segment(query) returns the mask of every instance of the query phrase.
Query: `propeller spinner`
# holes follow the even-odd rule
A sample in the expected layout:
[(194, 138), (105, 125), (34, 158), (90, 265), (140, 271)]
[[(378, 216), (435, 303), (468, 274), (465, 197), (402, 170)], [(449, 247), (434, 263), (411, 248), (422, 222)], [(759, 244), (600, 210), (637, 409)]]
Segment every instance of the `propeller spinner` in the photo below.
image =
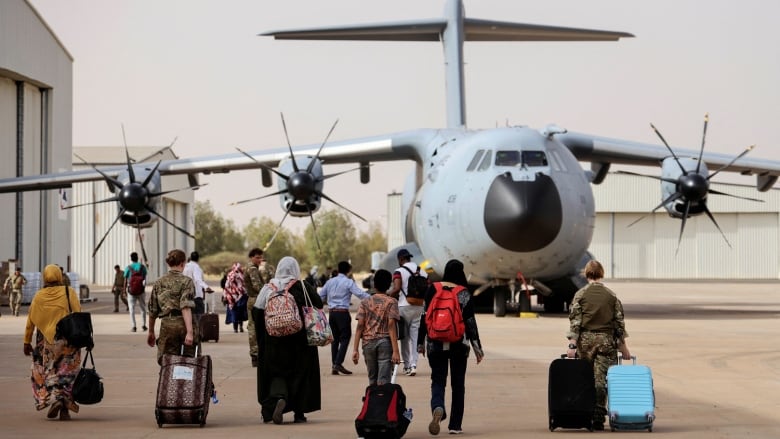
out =
[[(708, 194), (722, 195), (752, 201), (763, 202), (763, 200), (733, 195), (710, 189), (711, 179), (720, 172), (732, 165), (753, 149), (755, 145), (751, 145), (725, 165), (710, 174), (702, 160), (709, 118), (705, 113), (701, 147), (694, 168), (689, 158), (686, 162), (687, 167), (676, 154), (656, 127), (651, 123), (651, 127), (672, 155), (673, 160), (679, 168), (680, 173), (674, 172), (675, 176), (665, 176), (661, 177), (624, 171), (618, 171), (618, 173), (653, 178), (672, 185), (673, 189), (669, 195), (648, 214), (653, 213), (660, 208), (671, 204), (677, 213), (673, 215), (682, 219), (678, 240), (677, 251), (678, 252), (687, 219), (691, 216), (705, 213), (721, 234), (727, 244), (731, 249), (731, 245), (707, 206), (706, 202)], [(640, 221), (648, 215), (644, 215), (628, 225), (630, 227)], [(666, 158), (664, 162), (665, 167), (670, 158)]]

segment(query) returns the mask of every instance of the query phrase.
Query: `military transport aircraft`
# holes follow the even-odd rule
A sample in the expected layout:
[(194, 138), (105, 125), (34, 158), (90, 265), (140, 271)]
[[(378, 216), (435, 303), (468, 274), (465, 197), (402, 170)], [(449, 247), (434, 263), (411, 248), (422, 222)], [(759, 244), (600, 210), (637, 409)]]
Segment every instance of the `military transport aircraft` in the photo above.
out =
[[(324, 187), (322, 164), (358, 163), (363, 184), (370, 179), (368, 163), (379, 161), (410, 160), (417, 162), (404, 190), (405, 247), (435, 275), (441, 273), (447, 260), (454, 258), (463, 260), (476, 293), (492, 290), (496, 316), (505, 314), (508, 299), (514, 300), (518, 271), (546, 296), (544, 302), (547, 311), (560, 311), (584, 281), (579, 273), (587, 259), (595, 221), (594, 197), (590, 185), (603, 182), (611, 164), (662, 166), (659, 179), (664, 197), (656, 209), (664, 207), (669, 214), (682, 220), (680, 235), (688, 218), (704, 213), (715, 222), (707, 207), (708, 194), (722, 194), (709, 188), (711, 177), (723, 170), (756, 176), (757, 191), (770, 190), (780, 174), (780, 162), (743, 157), (746, 151), (736, 157), (704, 152), (704, 138), (700, 149), (671, 148), (660, 135), (663, 145), (653, 145), (572, 132), (553, 124), (538, 129), (524, 126), (477, 130), (466, 129), (463, 48), (464, 41), (612, 41), (633, 36), (625, 33), (466, 18), (461, 0), (446, 0), (444, 18), (262, 33), (275, 39), (441, 41), (444, 47), (448, 127), (437, 129), (420, 129), (329, 143), (199, 158), (162, 161), (149, 171), (152, 175), (187, 174), (194, 180), (198, 173), (216, 173), (261, 168), (263, 186), (272, 186), (272, 173), (278, 177), (278, 193), (283, 209), (292, 216), (309, 216), (319, 209)], [(109, 169), (77, 171), (0, 180), (0, 192), (53, 189), (74, 183), (116, 176), (127, 167)], [(580, 161), (590, 162), (590, 170), (583, 170)], [(389, 253), (391, 260), (398, 248)], [(710, 174), (710, 166), (718, 169)]]

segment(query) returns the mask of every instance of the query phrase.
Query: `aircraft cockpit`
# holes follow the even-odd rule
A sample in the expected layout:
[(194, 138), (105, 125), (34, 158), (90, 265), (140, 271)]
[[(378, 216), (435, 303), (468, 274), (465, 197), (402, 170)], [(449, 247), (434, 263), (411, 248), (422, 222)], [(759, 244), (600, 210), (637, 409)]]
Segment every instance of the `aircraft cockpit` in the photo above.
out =
[[(498, 167), (518, 167), (522, 168), (539, 167), (548, 167), (548, 162), (545, 151), (531, 150), (525, 150), (521, 151), (515, 150), (500, 150), (495, 152), (495, 158), (494, 165)], [(472, 171), (476, 170), (481, 171), (488, 169), (490, 167), (492, 156), (492, 151), (478, 150), (467, 167), (467, 171)]]

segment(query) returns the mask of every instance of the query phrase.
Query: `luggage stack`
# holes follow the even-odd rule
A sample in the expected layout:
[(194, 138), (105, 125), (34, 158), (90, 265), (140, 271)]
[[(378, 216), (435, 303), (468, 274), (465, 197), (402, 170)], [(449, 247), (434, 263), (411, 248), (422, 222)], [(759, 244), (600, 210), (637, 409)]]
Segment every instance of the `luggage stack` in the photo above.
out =
[(155, 411), (155, 416), (159, 428), (164, 424), (199, 424), (201, 428), (205, 425), (208, 412), (210, 399), (214, 391), (212, 379), (212, 363), (209, 355), (198, 356), (196, 347), (195, 357), (189, 357), (181, 355), (163, 355), (159, 377)]
[(595, 386), (593, 369), (588, 361), (577, 358), (566, 358), (565, 354), (552, 362), (549, 369), (548, 394), (548, 410), (549, 430), (553, 431), (557, 428), (568, 428), (593, 430), (593, 417), (595, 406)]
[(633, 365), (622, 365), (619, 359), (619, 364), (609, 367), (607, 375), (608, 409), (609, 424), (612, 431), (619, 430), (647, 430), (652, 432), (653, 424), (655, 417), (655, 403), (652, 374), (648, 366), (636, 364), (636, 357), (632, 357)]

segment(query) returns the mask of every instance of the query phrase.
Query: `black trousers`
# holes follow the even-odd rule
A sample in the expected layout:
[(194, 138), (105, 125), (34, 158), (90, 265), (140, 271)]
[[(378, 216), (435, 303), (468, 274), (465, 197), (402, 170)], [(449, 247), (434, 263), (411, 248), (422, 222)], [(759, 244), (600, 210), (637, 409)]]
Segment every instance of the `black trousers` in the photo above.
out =
[(329, 312), (329, 322), (332, 332), (334, 340), (331, 345), (332, 363), (333, 366), (343, 365), (351, 337), (351, 314), (348, 312)]

